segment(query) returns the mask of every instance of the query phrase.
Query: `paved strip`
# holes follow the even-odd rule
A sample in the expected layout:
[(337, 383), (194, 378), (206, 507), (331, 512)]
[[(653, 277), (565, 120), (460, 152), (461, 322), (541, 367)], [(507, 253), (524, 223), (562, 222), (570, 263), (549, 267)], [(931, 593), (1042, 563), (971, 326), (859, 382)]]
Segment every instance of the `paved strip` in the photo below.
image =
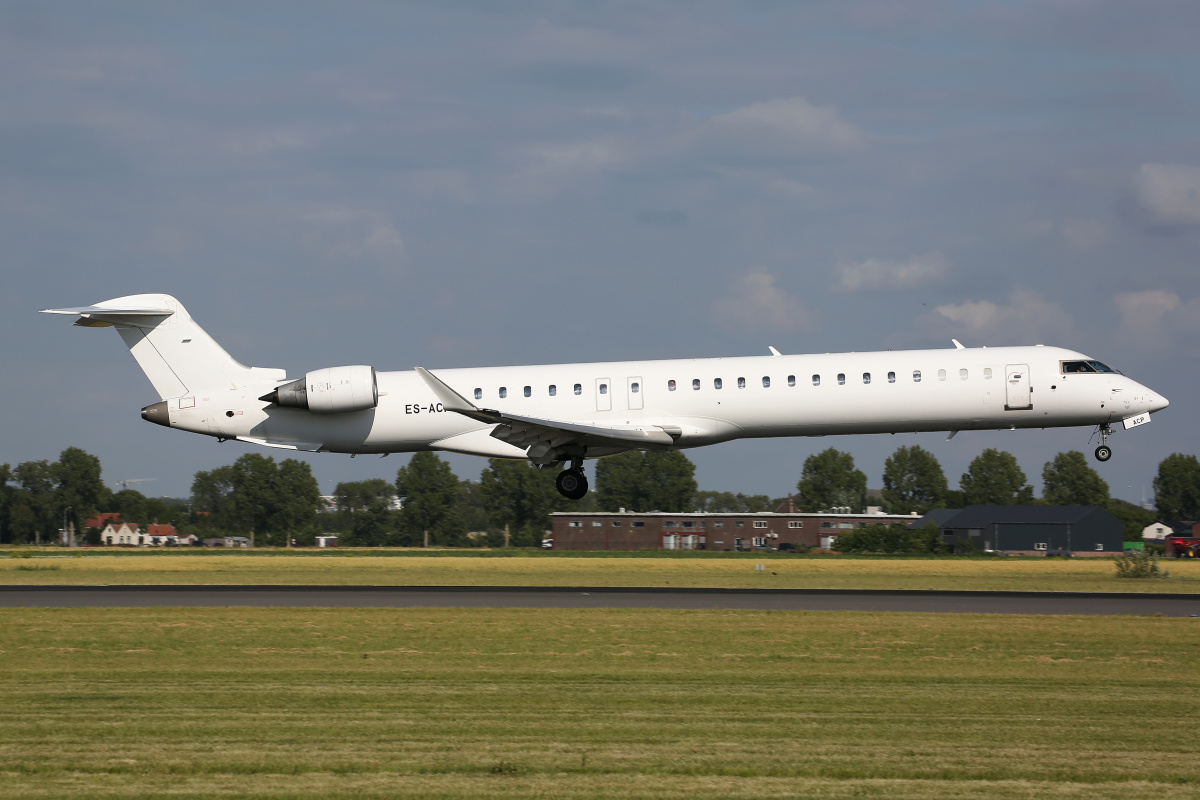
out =
[(674, 589), (656, 588), (549, 587), (391, 587), (369, 586), (0, 586), (0, 607), (230, 607), (427, 608), (431, 607), (560, 609), (599, 608), (819, 610), (1062, 615), (1158, 615), (1174, 617), (1200, 617), (1200, 595), (1155, 594), (841, 590)]

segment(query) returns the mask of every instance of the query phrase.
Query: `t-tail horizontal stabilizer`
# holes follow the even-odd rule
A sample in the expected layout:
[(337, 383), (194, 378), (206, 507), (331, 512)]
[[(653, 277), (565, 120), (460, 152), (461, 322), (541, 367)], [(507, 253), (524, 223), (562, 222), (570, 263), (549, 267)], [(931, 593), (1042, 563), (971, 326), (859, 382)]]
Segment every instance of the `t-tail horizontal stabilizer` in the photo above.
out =
[(162, 399), (181, 397), (189, 393), (263, 385), (264, 390), (285, 379), (285, 370), (247, 367), (236, 361), (192, 319), (184, 307), (172, 296), (161, 294), (141, 294), (111, 299), (91, 306), (45, 309), (43, 313), (78, 316), (75, 325), (83, 327), (114, 327)]

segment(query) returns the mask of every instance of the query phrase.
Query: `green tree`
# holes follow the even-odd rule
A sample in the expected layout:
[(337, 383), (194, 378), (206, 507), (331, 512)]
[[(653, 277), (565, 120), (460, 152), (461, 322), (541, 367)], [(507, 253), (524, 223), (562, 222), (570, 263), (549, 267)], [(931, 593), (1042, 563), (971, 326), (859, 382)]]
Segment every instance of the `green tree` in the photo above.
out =
[(549, 514), (557, 510), (566, 510), (574, 505), (559, 494), (555, 487), (555, 471), (538, 469), (532, 462), (503, 459), (489, 459), (489, 466), (482, 471), (479, 486), (479, 493), (487, 513), (489, 528), (498, 533), (507, 526), (510, 534), (510, 543), (514, 546), (539, 546), (545, 530), (550, 527)]
[(1105, 508), (1122, 523), (1124, 541), (1142, 542), (1142, 533), (1145, 528), (1156, 521), (1156, 514), (1135, 504), (1116, 498), (1110, 498), (1105, 504)]
[(598, 460), (596, 466), (597, 504), (601, 510), (614, 511), (623, 508), (639, 511), (689, 512), (693, 510), (697, 487), (694, 475), (695, 465), (681, 451), (632, 451)]
[(919, 446), (901, 446), (885, 462), (883, 477), (883, 497), (886, 510), (894, 514), (924, 513), (933, 508), (945, 507), (948, 485), (941, 465), (933, 455)]
[(780, 504), (774, 501), (767, 495), (746, 495), (742, 493), (711, 491), (697, 491), (693, 505), (697, 511), (709, 513), (755, 513), (763, 511), (771, 511)]
[(73, 521), (77, 532), (82, 533), (84, 520), (100, 510), (101, 503), (111, 494), (101, 479), (101, 464), (99, 458), (75, 447), (67, 447), (60, 455), (59, 460), (50, 466), (50, 473), (55, 485), (55, 512), (61, 523), (64, 511), (69, 522)]
[(853, 455), (830, 448), (822, 452), (811, 455), (804, 462), (801, 478), (797, 485), (800, 497), (797, 505), (803, 512), (819, 512), (835, 507), (850, 507), (856, 511), (861, 510), (867, 482), (865, 474), (855, 468)]
[(195, 474), (192, 489), (193, 508), (199, 517), (207, 521), (203, 527), (210, 532), (219, 531), (235, 532), (244, 535), (253, 532), (256, 544), (285, 545), (289, 537), (306, 537), (315, 529), (317, 512), (321, 505), (318, 487), (308, 464), (292, 459), (286, 459), (278, 464), (270, 457), (248, 452), (231, 465)]
[(17, 496), (12, 521), (14, 531), (18, 541), (51, 542), (56, 539), (56, 531), (61, 523), (56, 521), (55, 482), (51, 464), (45, 460), (19, 463), (13, 472), (22, 492)]
[(286, 541), (288, 537), (297, 539), (298, 543), (310, 544), (316, 528), (316, 515), (322, 504), (319, 487), (308, 463), (294, 459), (286, 459), (279, 463), (275, 479), (275, 514), (270, 527), (272, 534), (281, 533)]
[(1078, 451), (1061, 452), (1050, 462), (1046, 463), (1043, 470), (1043, 500), (1054, 505), (1095, 505), (1104, 506), (1109, 498), (1109, 489), (1107, 484), (1094, 469), (1089, 466), (1083, 453)]
[(1173, 453), (1160, 463), (1157, 474), (1153, 482), (1156, 505), (1160, 519), (1167, 520), (1193, 520), (1200, 519), (1200, 464), (1195, 456)]
[(12, 468), (8, 463), (0, 464), (0, 543), (11, 542), (10, 517), (15, 489), (8, 484), (14, 479)]
[(464, 543), (473, 546), (484, 546), (492, 542), (488, 532), (491, 523), (481, 483), (463, 479), (460, 483), (455, 506), (455, 512), (464, 531), (469, 534), (477, 534)]
[(390, 509), (396, 494), (396, 486), (383, 479), (377, 478), (354, 482), (342, 482), (337, 485), (334, 495), (337, 506), (337, 515), (343, 544), (354, 546), (384, 546), (395, 542), (397, 513)]
[(909, 554), (943, 553), (946, 549), (936, 527), (931, 524), (919, 529), (911, 530), (904, 524), (894, 523), (867, 526), (839, 534), (834, 545), (836, 551), (844, 553)]
[(442, 546), (461, 544), (463, 532), (454, 512), (459, 482), (448, 464), (434, 453), (426, 451), (414, 454), (407, 465), (398, 471), (396, 483), (397, 495), (404, 500), (399, 517), (399, 526), (402, 536), (402, 544), (413, 546), (422, 544), (427, 530), (430, 543)]
[[(235, 525), (242, 531), (253, 532), (256, 544), (261, 545), (271, 543), (271, 534), (277, 505), (275, 481), (277, 476), (277, 466), (273, 458), (256, 453), (247, 453), (238, 458), (232, 466), (232, 485), (230, 514)], [(283, 544), (281, 536), (278, 544)]]
[(988, 448), (973, 460), (960, 480), (964, 503), (968, 505), (1000, 505), (1029, 504), (1033, 502), (1033, 489), (1026, 481), (1026, 477), (1014, 457), (1009, 452)]
[(234, 472), (232, 466), (222, 466), (209, 471), (195, 472), (191, 493), (193, 508), (193, 514), (200, 526), (210, 533), (234, 530), (233, 511)]

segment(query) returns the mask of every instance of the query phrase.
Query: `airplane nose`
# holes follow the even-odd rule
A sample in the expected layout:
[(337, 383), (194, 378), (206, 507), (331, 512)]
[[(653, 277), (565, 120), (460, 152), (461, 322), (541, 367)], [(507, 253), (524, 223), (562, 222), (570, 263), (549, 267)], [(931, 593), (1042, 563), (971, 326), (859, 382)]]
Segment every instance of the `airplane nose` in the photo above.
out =
[(1164, 409), (1169, 406), (1169, 402), (1166, 398), (1156, 394), (1151, 394), (1149, 409), (1151, 413)]

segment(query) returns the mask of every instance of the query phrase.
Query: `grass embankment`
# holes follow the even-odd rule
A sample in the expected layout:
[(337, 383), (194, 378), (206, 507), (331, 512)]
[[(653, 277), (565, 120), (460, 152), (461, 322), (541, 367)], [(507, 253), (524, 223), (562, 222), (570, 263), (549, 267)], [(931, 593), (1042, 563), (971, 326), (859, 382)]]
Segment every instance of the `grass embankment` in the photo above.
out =
[(665, 557), (653, 554), (599, 557), (595, 554), (512, 554), (499, 551), (433, 554), (428, 551), (340, 551), (324, 554), (289, 554), (285, 551), (248, 553), (186, 553), (132, 551), (108, 554), (90, 552), (74, 557), (59, 549), (39, 552), (35, 558), (0, 558), (0, 584), (217, 584), (456, 585), (708, 587), (1139, 592), (1200, 593), (1200, 561), (1164, 561), (1173, 577), (1165, 580), (1118, 579), (1111, 559), (982, 558), (978, 559), (929, 558), (913, 559), (706, 554)]
[(1189, 755), (1200, 705), (1200, 619), (1039, 617), (841, 613), (567, 610), (13, 609), (0, 611), (0, 797), (129, 797), (362, 798), (408, 796), (435, 798), (791, 797), (998, 798), (1194, 798), (1200, 795), (1200, 763)]

